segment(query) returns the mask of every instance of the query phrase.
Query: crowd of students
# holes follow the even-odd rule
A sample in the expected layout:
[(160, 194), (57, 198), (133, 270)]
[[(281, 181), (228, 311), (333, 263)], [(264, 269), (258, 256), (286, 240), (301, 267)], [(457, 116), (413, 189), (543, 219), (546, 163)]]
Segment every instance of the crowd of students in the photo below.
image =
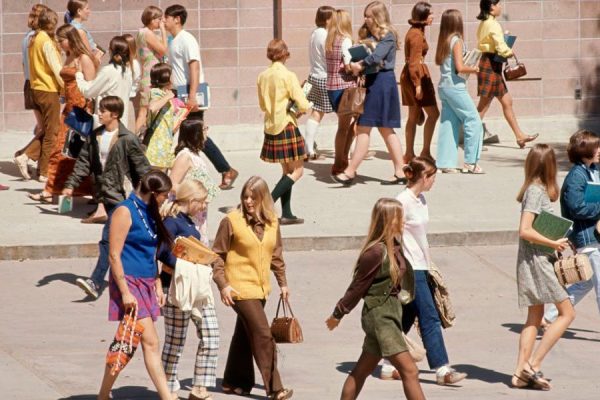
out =
[[(363, 299), (362, 325), (365, 335), (362, 354), (342, 389), (341, 399), (357, 399), (366, 378), (384, 357), (381, 379), (401, 379), (407, 399), (425, 399), (405, 338), (417, 318), (430, 369), (435, 370), (438, 385), (456, 384), (468, 376), (451, 367), (430, 283), (433, 267), (427, 237), (429, 213), (424, 194), (433, 188), (437, 172), (484, 173), (479, 163), (486, 130), (481, 120), (494, 96), (499, 99), (521, 149), (537, 135), (526, 136), (518, 127), (495, 54), (511, 57), (496, 19), (502, 11), (498, 0), (481, 0), (477, 46), (484, 53), (478, 67), (464, 65), (463, 18), (458, 10), (443, 11), (435, 59), (441, 73), (438, 91), (442, 104), (437, 163), (431, 155), (431, 142), (439, 113), (433, 82), (423, 59), (429, 49), (424, 32), (434, 19), (430, 3), (418, 2), (413, 8), (404, 45), (405, 61), (398, 90), (394, 68), (400, 40), (384, 3), (374, 0), (364, 8), (364, 23), (358, 33), (359, 42), (372, 51), (364, 60), (353, 60), (348, 50), (354, 43), (350, 13), (327, 6), (319, 7), (310, 41), (310, 91), (306, 97), (296, 75), (284, 66), (290, 53), (284, 40), (274, 38), (267, 46), (268, 67), (257, 79), (259, 106), (265, 114), (261, 160), (282, 165), (282, 175), (271, 191), (263, 179), (254, 175), (242, 186), (239, 205), (224, 216), (211, 246), (218, 258), (210, 267), (223, 304), (233, 308), (237, 318), (221, 387), (224, 393), (248, 396), (255, 385), (253, 359), (258, 366), (268, 398), (280, 400), (292, 398), (293, 390), (283, 385), (277, 366), (277, 350), (264, 309), (271, 287), (268, 271), (273, 271), (283, 299), (289, 298), (280, 226), (304, 222), (291, 211), (292, 186), (302, 177), (304, 161), (320, 159), (314, 139), (324, 114), (336, 111), (338, 120), (332, 176), (343, 185), (351, 185), (368, 150), (371, 129), (379, 128), (393, 162), (393, 178), (382, 183), (408, 186), (395, 198), (376, 201), (366, 242), (357, 261), (351, 284), (325, 323), (331, 331)], [(69, 0), (64, 25), (58, 27), (58, 13), (39, 3), (33, 6), (27, 23), (31, 30), (23, 40), (26, 107), (36, 114), (35, 138), (14, 156), (23, 178), (30, 179), (28, 160), (37, 161), (37, 179), (46, 186), (31, 199), (52, 203), (56, 196), (92, 195), (98, 209), (82, 222), (104, 224), (96, 266), (89, 279), (79, 278), (76, 283), (95, 300), (100, 295), (109, 269), (109, 321), (119, 321), (133, 307), (144, 330), (140, 337), (146, 367), (161, 399), (178, 398), (178, 367), (190, 320), (196, 325), (199, 341), (190, 400), (211, 399), (209, 388), (215, 386), (220, 333), (209, 277), (200, 282), (211, 293), (201, 302), (184, 309), (167, 296), (175, 274), (187, 263), (172, 254), (174, 237), (194, 237), (209, 245), (206, 205), (222, 190), (230, 189), (238, 175), (210, 138), (195, 96), (182, 97), (182, 93), (195, 93), (204, 78), (197, 39), (183, 28), (188, 14), (183, 6), (147, 7), (141, 17), (144, 27), (135, 35), (116, 36), (109, 43), (108, 65), (99, 67), (104, 52), (84, 26), (90, 15), (88, 0)], [(533, 219), (559, 197), (554, 150), (546, 144), (535, 144), (525, 161), (525, 181), (517, 198), (522, 205), (517, 273), (519, 305), (528, 308), (528, 318), (522, 332), (512, 387), (550, 390), (550, 381), (539, 371), (544, 357), (574, 319), (573, 305), (598, 284), (598, 278), (564, 289), (554, 275), (550, 257), (530, 245), (537, 242), (563, 251), (568, 240), (547, 240), (532, 228)], [(574, 164), (560, 194), (563, 215), (576, 221), (570, 238), (580, 252), (588, 254), (595, 272), (600, 272), (596, 223), (600, 217), (599, 205), (585, 203), (583, 193), (587, 181), (600, 181), (596, 165), (600, 152), (600, 140), (590, 132), (579, 132), (572, 136), (567, 153)], [(94, 127), (75, 157), (63, 151), (72, 133), (65, 120), (76, 107), (94, 116)], [(367, 90), (363, 111), (359, 116), (338, 112), (343, 93), (363, 82)], [(480, 102), (477, 108), (467, 93), (464, 73), (478, 73)], [(394, 128), (400, 128), (400, 98), (409, 107), (404, 154)], [(118, 375), (107, 365), (98, 398), (107, 400)], [(416, 127), (423, 124), (425, 141), (419, 156), (413, 150)], [(464, 129), (465, 162), (461, 169), (457, 166), (459, 129)], [(155, 323), (160, 315), (164, 316), (165, 336), (162, 356)], [(202, 151), (222, 176), (221, 184), (212, 182)], [(311, 110), (303, 137), (298, 126), (298, 115)], [(538, 327), (546, 332), (534, 350)], [(282, 212), (279, 219), (273, 205), (280, 199)], [(544, 316), (544, 303), (556, 304)]]

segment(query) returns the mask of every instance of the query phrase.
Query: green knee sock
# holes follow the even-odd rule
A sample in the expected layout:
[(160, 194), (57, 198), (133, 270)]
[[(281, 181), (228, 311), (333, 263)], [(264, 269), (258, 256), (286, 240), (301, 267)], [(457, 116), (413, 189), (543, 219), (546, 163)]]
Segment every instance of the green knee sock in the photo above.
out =
[(295, 182), (289, 176), (285, 175), (281, 177), (281, 178), (276, 185), (271, 193), (272, 198), (274, 203), (281, 197), (292, 187)]
[(290, 187), (288, 191), (284, 193), (281, 197), (282, 217), (285, 218), (289, 218), (293, 219), (296, 218), (293, 214), (291, 210), (291, 202), (292, 188), (294, 187)]

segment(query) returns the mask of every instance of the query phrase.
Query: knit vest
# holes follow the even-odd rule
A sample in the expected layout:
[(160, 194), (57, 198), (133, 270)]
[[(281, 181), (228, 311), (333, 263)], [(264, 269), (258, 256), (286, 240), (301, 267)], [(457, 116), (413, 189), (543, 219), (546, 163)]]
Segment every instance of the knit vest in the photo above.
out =
[[(60, 87), (44, 55), (43, 46), (48, 42), (52, 43), (52, 40), (45, 31), (39, 31), (35, 36), (33, 41), (30, 46), (29, 51), (30, 77), (31, 87), (32, 89), (46, 92), (60, 92)], [(60, 60), (60, 58), (57, 53), (57, 59)]]
[(238, 300), (259, 299), (266, 299), (271, 292), (270, 277), (270, 269), (273, 251), (277, 240), (277, 223), (269, 225), (266, 223), (262, 242), (258, 239), (251, 227), (246, 221), (240, 210), (235, 210), (227, 215), (233, 230), (233, 239), (226, 257), (225, 268), (225, 276), (230, 285), (239, 293), (233, 297)]

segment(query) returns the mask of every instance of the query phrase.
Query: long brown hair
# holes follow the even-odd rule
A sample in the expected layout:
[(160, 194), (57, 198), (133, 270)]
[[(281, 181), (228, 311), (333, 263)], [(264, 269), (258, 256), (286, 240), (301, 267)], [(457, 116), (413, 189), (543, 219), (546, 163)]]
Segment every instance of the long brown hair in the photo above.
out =
[(140, 194), (145, 195), (151, 193), (148, 205), (148, 213), (155, 223), (158, 240), (158, 248), (162, 244), (172, 247), (173, 239), (163, 222), (156, 196), (162, 193), (169, 192), (172, 187), (172, 183), (169, 177), (163, 172), (159, 170), (149, 170), (141, 179), (139, 190)]
[(369, 228), (366, 241), (360, 253), (361, 256), (370, 248), (380, 243), (385, 245), (390, 262), (390, 274), (392, 282), (394, 286), (398, 285), (400, 281), (400, 267), (394, 255), (394, 240), (402, 234), (404, 222), (404, 214), (402, 204), (397, 200), (389, 198), (381, 198), (375, 204), (372, 210), (370, 227)]
[(374, 20), (377, 26), (377, 32), (369, 32), (380, 41), (389, 31), (394, 35), (396, 44), (396, 48), (399, 49), (400, 45), (399, 36), (397, 32), (394, 28), (391, 22), (389, 13), (386, 6), (383, 2), (377, 0), (370, 3), (365, 7), (364, 12), (371, 11)]
[(330, 20), (327, 30), (328, 32), (325, 44), (326, 51), (333, 51), (333, 47), (335, 40), (339, 37), (346, 37), (352, 40), (352, 22), (350, 14), (346, 11), (341, 9), (337, 9)]
[(88, 48), (84, 43), (81, 38), (78, 32), (77, 28), (70, 24), (65, 24), (58, 28), (56, 32), (57, 40), (67, 39), (69, 46), (69, 52), (76, 57), (80, 57), (81, 55), (85, 55), (89, 57), (92, 61), (94, 65), (96, 70), (97, 70), (100, 64), (98, 59), (94, 57)]
[(556, 201), (559, 196), (559, 187), (556, 179), (557, 173), (557, 166), (555, 153), (552, 147), (547, 144), (539, 143), (533, 146), (526, 157), (525, 164), (525, 177), (524, 182), (517, 196), (517, 201), (522, 202), (525, 193), (528, 187), (534, 183), (539, 183), (545, 187), (551, 201)]
[(441, 19), (440, 30), (438, 38), (436, 53), (435, 58), (435, 62), (437, 65), (441, 65), (451, 52), (450, 45), (451, 41), (454, 36), (458, 36), (462, 40), (464, 34), (462, 17), (460, 11), (454, 9), (444, 10)]
[(274, 224), (277, 220), (273, 202), (268, 186), (264, 179), (258, 176), (251, 176), (245, 183), (242, 188), (240, 196), (241, 204), (241, 210), (247, 222), (250, 216), (245, 208), (244, 197), (246, 192), (250, 191), (255, 204), (254, 206), (256, 210), (255, 216), (258, 222), (268, 225)]

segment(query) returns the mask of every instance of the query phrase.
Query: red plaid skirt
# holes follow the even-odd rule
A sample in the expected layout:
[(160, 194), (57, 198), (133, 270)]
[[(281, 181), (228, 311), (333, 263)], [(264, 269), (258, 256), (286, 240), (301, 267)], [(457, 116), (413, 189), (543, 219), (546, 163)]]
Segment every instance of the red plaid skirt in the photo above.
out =
[(303, 160), (305, 157), (305, 147), (304, 140), (298, 128), (291, 123), (289, 123), (283, 131), (276, 135), (264, 133), (264, 141), (260, 157), (264, 161), (274, 163), (285, 163), (297, 160)]
[(493, 60), (494, 54), (492, 53), (483, 53), (479, 65), (479, 72), (477, 76), (478, 80), (478, 96), (483, 97), (495, 97), (502, 98), (508, 91), (506, 84), (502, 75), (502, 63)]

